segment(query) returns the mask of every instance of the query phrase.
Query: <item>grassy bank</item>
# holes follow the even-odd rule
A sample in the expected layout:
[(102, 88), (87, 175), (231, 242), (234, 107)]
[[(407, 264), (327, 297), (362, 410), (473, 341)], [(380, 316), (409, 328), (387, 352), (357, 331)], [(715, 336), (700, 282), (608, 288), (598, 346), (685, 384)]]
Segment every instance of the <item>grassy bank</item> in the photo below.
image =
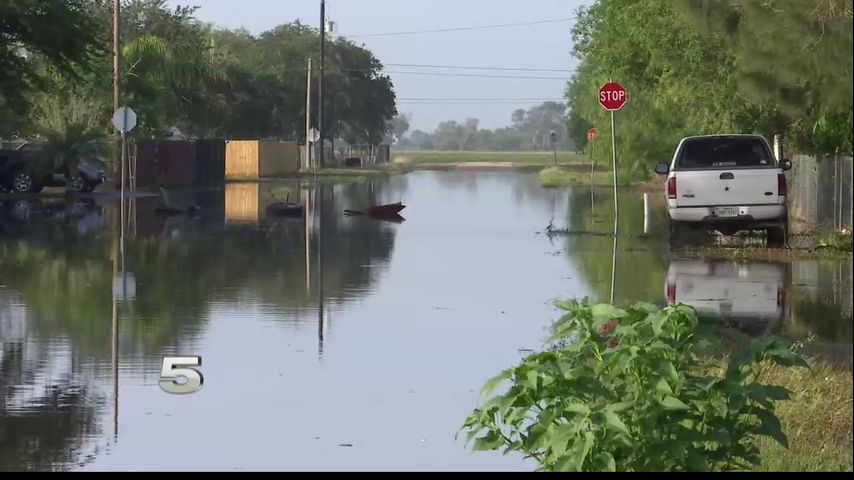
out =
[[(540, 171), (540, 185), (547, 188), (571, 187), (580, 186), (587, 187), (591, 184), (589, 163), (581, 163), (576, 165), (566, 165), (546, 168)], [(655, 178), (639, 180), (628, 175), (621, 174), (618, 178), (620, 186), (632, 186), (643, 192), (660, 192), (663, 188), (660, 181)], [(614, 173), (609, 169), (598, 166), (594, 172), (592, 182), (594, 187), (610, 187), (614, 185)]]
[[(473, 163), (508, 163), (519, 166), (530, 165), (553, 166), (555, 161), (553, 152), (510, 152), (446, 151), (394, 151), (392, 155), (392, 163), (407, 165), (436, 164)], [(565, 164), (586, 162), (588, 157), (572, 152), (557, 152), (558, 163)]]
[(674, 250), (671, 255), (676, 258), (683, 257), (710, 260), (753, 261), (784, 261), (807, 260), (835, 260), (846, 259), (850, 261), (853, 257), (850, 252), (827, 248), (812, 248), (771, 249), (760, 246), (702, 246), (700, 247), (688, 247)]
[(852, 373), (850, 369), (837, 367), (818, 361), (810, 361), (811, 369), (771, 366), (762, 376), (762, 383), (779, 385), (787, 388), (793, 392), (791, 399), (777, 403), (777, 412), (789, 440), (789, 449), (785, 449), (771, 440), (763, 439), (760, 445), (763, 461), (762, 469), (768, 471), (852, 471), (852, 465)]

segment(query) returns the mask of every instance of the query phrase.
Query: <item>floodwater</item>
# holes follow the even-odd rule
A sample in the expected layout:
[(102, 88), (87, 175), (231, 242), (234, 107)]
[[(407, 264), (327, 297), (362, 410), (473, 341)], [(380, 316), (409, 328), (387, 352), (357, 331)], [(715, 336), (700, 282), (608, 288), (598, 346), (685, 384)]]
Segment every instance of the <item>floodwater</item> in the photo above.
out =
[[(202, 469), (207, 470), (532, 470), (536, 465), (517, 456), (469, 451), (455, 436), (487, 379), (540, 347), (558, 313), (551, 305), (555, 299), (592, 297), (608, 300), (612, 292), (618, 302), (692, 303), (753, 334), (778, 333), (806, 342), (816, 353), (851, 360), (851, 262), (714, 262), (669, 258), (661, 231), (662, 212), (656, 210), (650, 236), (643, 237), (642, 201), (625, 191), (616, 266), (612, 269), (613, 249), (611, 199), (606, 190), (543, 190), (532, 173), (470, 172), (427, 172), (342, 184), (241, 184), (182, 194), (203, 208), (193, 215), (166, 217), (155, 213), (156, 198), (138, 197), (130, 202), (124, 236), (118, 202), (111, 194), (68, 203), (63, 199), (0, 200), (0, 470)], [(204, 385), (196, 394), (167, 395), (158, 384), (164, 356), (201, 356)], [(271, 217), (265, 209), (286, 187), (307, 206), (307, 221)], [(403, 200), (403, 223), (344, 216), (344, 210)], [(544, 230), (550, 222), (575, 233), (551, 238)]]

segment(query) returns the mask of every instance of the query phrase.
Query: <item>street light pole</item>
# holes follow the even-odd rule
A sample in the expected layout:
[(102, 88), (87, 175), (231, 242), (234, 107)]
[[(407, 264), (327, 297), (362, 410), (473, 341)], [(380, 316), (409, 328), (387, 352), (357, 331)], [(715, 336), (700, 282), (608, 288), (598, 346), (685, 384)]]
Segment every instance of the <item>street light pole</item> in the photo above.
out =
[[(113, 107), (114, 112), (121, 106), (121, 44), (120, 31), (121, 25), (120, 21), (121, 15), (121, 0), (114, 0), (113, 10)], [(119, 148), (119, 137), (117, 131), (114, 137), (114, 165), (119, 162), (121, 155)]]
[(320, 36), (321, 34), (320, 47), (319, 87), (318, 98), (319, 96), (318, 114), (318, 129), (320, 133), (319, 144), (319, 155), (318, 160), (320, 168), (323, 168), (324, 162), (324, 127), (323, 123), (324, 117), (324, 87), (325, 73), (324, 69), (325, 63), (325, 46), (326, 24), (326, 4), (325, 0), (321, 0), (320, 25)]

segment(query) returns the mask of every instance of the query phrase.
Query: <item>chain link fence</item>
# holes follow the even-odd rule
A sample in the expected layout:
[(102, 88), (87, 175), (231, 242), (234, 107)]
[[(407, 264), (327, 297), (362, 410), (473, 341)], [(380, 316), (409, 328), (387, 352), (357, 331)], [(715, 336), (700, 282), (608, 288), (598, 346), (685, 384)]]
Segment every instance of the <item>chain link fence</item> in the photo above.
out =
[(790, 211), (793, 219), (814, 224), (823, 224), (840, 228), (852, 229), (852, 200), (854, 200), (854, 162), (851, 157), (839, 156), (827, 156), (820, 158), (798, 155), (793, 158), (793, 167), (789, 177), (790, 187)]

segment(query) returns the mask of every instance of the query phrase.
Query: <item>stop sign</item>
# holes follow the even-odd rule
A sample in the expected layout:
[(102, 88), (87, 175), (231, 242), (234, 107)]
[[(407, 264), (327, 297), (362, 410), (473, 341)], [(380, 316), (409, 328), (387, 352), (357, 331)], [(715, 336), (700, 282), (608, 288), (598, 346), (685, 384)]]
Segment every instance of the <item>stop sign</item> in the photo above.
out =
[(590, 128), (587, 133), (587, 137), (589, 141), (591, 141), (595, 140), (598, 136), (598, 129), (594, 128)]
[(624, 87), (618, 83), (614, 82), (611, 82), (604, 85), (599, 92), (599, 104), (605, 109), (609, 111), (617, 111), (623, 108), (627, 101), (627, 93)]

